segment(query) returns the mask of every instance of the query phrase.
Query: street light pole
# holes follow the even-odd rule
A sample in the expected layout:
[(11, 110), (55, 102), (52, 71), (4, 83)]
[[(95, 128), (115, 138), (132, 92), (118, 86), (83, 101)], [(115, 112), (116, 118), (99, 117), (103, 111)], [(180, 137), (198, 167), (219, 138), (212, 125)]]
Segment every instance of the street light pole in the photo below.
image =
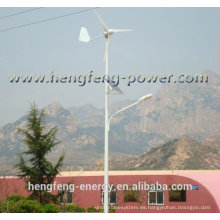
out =
[[(108, 116), (108, 104), (109, 86), (107, 82), (105, 84), (105, 137), (104, 162), (104, 182), (105, 186), (104, 197), (104, 212), (108, 214), (109, 204), (108, 185), (108, 141), (110, 126), (111, 119), (117, 114), (121, 113), (121, 112), (138, 104), (152, 97), (152, 94), (148, 94), (148, 95), (142, 97), (135, 102), (125, 107), (111, 115), (111, 117)], [(106, 75), (104, 76), (108, 77), (108, 39), (106, 42), (106, 49), (107, 47), (106, 54)]]
[(108, 102), (109, 90), (109, 86), (107, 82), (108, 80), (108, 51), (110, 36), (114, 34), (115, 33), (125, 32), (129, 32), (132, 30), (126, 29), (109, 29), (100, 16), (94, 8), (94, 12), (104, 29), (104, 33), (92, 39), (90, 37), (86, 28), (85, 27), (81, 27), (80, 33), (79, 40), (83, 42), (89, 42), (104, 36), (106, 39), (105, 61), (106, 65), (106, 69), (105, 78), (106, 76), (105, 85), (105, 128), (104, 157), (104, 182), (105, 186), (104, 197), (104, 213), (108, 213), (108, 164), (108, 127), (109, 123), (108, 112)]
[(108, 78), (108, 53), (109, 37), (111, 36), (107, 35), (106, 38), (106, 44), (105, 61), (106, 65), (105, 82), (105, 138), (104, 155), (104, 183), (105, 187), (104, 196), (104, 212), (107, 213), (108, 213), (109, 204), (108, 199), (109, 195), (108, 197), (108, 141), (109, 143), (108, 136), (108, 130), (109, 120), (108, 111), (109, 87), (107, 82)]

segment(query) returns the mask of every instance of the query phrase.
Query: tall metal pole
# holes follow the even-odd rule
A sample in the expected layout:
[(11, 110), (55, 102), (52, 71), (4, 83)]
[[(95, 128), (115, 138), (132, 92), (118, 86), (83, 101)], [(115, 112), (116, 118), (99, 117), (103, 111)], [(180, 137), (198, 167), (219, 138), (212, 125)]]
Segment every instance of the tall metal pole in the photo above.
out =
[[(107, 213), (108, 213), (108, 207), (109, 209), (108, 200), (108, 122), (109, 118), (108, 113), (108, 103), (109, 87), (106, 81), (105, 84), (105, 134), (104, 159), (104, 183), (105, 187), (104, 196), (104, 212)], [(106, 51), (105, 55), (106, 71), (105, 76), (107, 81), (108, 77), (108, 49), (109, 41), (109, 37), (107, 34), (106, 39)]]

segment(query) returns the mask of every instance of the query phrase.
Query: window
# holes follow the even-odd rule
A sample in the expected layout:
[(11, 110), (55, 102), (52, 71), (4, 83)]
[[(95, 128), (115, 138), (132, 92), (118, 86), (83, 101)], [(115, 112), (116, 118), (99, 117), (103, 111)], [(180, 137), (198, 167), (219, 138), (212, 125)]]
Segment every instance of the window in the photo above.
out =
[(115, 188), (113, 188), (111, 192), (109, 194), (109, 199), (110, 201), (109, 200), (110, 205), (116, 204), (117, 198), (117, 193)]
[[(109, 193), (109, 204), (111, 205), (115, 205), (117, 201), (117, 192), (115, 188), (113, 187), (111, 191)], [(104, 191), (102, 191), (101, 199), (102, 203), (103, 205), (104, 203)]]
[(169, 193), (169, 202), (186, 202), (186, 190), (171, 190), (170, 188)]
[(164, 205), (164, 192), (162, 191), (148, 191), (148, 205)]
[(59, 191), (59, 203), (64, 204), (72, 204), (73, 202), (73, 193), (69, 191), (65, 190), (67, 191)]
[(139, 202), (139, 190), (133, 190), (132, 187), (129, 187), (127, 191), (126, 189), (124, 192), (124, 202)]

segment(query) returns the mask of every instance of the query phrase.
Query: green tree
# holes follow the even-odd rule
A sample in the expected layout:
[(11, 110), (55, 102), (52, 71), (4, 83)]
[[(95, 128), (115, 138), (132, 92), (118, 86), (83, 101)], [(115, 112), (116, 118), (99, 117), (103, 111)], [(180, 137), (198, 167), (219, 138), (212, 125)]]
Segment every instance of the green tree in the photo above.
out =
[[(47, 132), (44, 125), (45, 123), (45, 114), (44, 109), (40, 111), (34, 102), (31, 106), (27, 120), (27, 124), (25, 129), (18, 128), (18, 132), (22, 134), (24, 142), (28, 150), (19, 155), (19, 162), (15, 166), (18, 170), (18, 176), (25, 179), (28, 186), (28, 182), (33, 185), (38, 184), (51, 184), (58, 173), (62, 164), (64, 159), (64, 155), (60, 156), (56, 164), (54, 166), (46, 157), (48, 153), (50, 153), (53, 147), (54, 147), (61, 142), (56, 141), (57, 127), (54, 127)], [(31, 194), (32, 198), (37, 199), (41, 202), (44, 202), (43, 195), (43, 191), (34, 189)]]

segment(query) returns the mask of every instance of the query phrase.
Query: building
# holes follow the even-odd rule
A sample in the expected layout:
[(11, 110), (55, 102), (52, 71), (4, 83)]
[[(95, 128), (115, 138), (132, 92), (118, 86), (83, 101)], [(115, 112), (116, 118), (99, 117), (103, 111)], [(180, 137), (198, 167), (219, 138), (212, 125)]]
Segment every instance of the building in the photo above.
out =
[[(220, 212), (220, 190), (219, 186), (220, 180), (220, 171), (215, 170), (211, 171), (167, 171), (113, 171), (109, 172), (109, 183), (112, 188), (109, 194), (109, 201), (111, 206), (115, 208), (117, 212), (172, 212), (170, 213), (179, 212), (202, 212), (207, 213)], [(94, 206), (97, 208), (102, 208), (103, 202), (103, 192), (102, 188), (104, 180), (103, 175), (104, 173), (100, 171), (80, 171), (78, 172), (62, 172), (61, 175), (56, 177), (54, 185), (56, 189), (53, 193), (57, 194), (60, 190), (60, 203), (74, 203), (86, 209), (89, 207)], [(0, 177), (0, 198), (4, 199), (8, 196), (6, 195), (17, 194), (30, 195), (23, 180), (16, 177)], [(163, 187), (157, 190), (154, 186)], [(65, 189), (57, 188), (59, 186), (65, 187)], [(175, 186), (175, 191), (172, 187)], [(138, 187), (135, 189), (131, 187), (133, 187)]]

